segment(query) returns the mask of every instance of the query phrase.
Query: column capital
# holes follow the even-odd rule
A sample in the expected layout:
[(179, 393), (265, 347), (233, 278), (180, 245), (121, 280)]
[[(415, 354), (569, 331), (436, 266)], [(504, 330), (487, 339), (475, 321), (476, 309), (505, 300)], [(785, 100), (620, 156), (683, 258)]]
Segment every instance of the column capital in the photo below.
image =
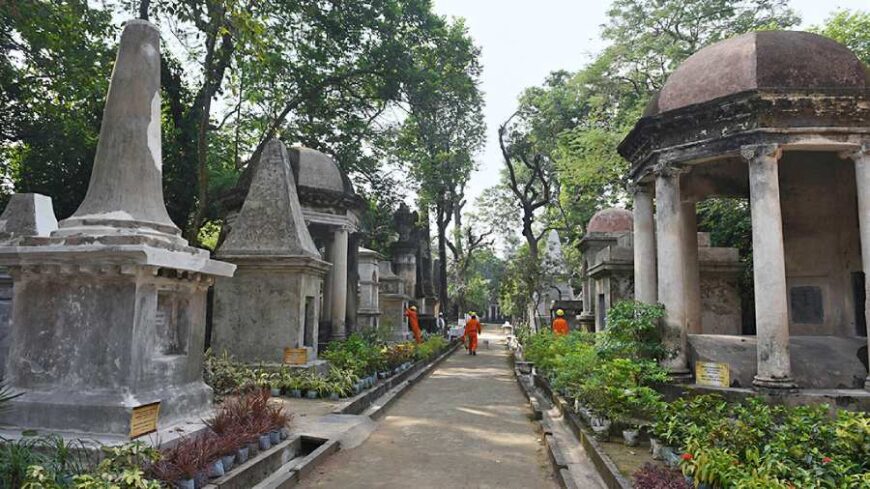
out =
[(840, 152), (839, 154), (840, 158), (845, 159), (849, 159), (855, 162), (866, 158), (870, 158), (870, 142), (865, 142), (856, 148)]
[(688, 173), (691, 169), (687, 166), (674, 163), (669, 163), (659, 163), (655, 165), (652, 171), (656, 177), (662, 177), (666, 178), (679, 177), (680, 175)]
[(652, 184), (648, 183), (640, 182), (629, 182), (626, 186), (627, 192), (631, 195), (642, 194), (653, 195), (655, 191)]
[(743, 159), (749, 163), (752, 163), (765, 158), (770, 158), (778, 160), (782, 157), (782, 147), (777, 144), (757, 144), (755, 145), (749, 145), (741, 146), (740, 150), (740, 154)]

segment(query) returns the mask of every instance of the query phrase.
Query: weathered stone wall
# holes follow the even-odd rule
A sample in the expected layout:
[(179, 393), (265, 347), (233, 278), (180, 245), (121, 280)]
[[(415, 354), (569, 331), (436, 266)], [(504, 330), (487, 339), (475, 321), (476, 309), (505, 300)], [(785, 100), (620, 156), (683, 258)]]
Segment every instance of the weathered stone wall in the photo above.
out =
[(840, 159), (833, 153), (799, 152), (785, 152), (780, 165), (781, 197), (790, 325), (791, 335), (825, 335), (852, 336), (856, 335), (854, 294), (851, 274), (862, 270), (857, 212), (857, 201), (853, 163)]
[[(801, 388), (811, 389), (832, 388), (862, 388), (867, 374), (867, 367), (861, 361), (866, 358), (866, 341), (862, 338), (844, 338), (825, 336), (791, 336), (790, 341), (790, 350), (792, 358), (805, 360), (792, 362), (792, 374), (795, 381)], [(689, 358), (692, 366), (698, 361), (725, 363), (729, 365), (732, 387), (751, 387), (753, 378), (757, 372), (757, 341), (755, 336), (730, 336), (702, 334), (704, 335), (689, 335)]]
[(12, 301), (13, 285), (12, 280), (5, 269), (0, 269), (0, 378), (4, 375), (9, 342), (9, 335), (11, 327)]
[[(284, 347), (311, 347), (316, 356), (321, 280), (315, 276), (291, 269), (284, 270), (240, 264), (233, 279), (217, 279), (215, 286), (214, 314), (215, 322), (212, 339), (212, 349), (217, 352), (228, 351), (239, 361), (251, 363), (282, 363)], [(306, 338), (306, 321), (308, 321), (308, 338)]]

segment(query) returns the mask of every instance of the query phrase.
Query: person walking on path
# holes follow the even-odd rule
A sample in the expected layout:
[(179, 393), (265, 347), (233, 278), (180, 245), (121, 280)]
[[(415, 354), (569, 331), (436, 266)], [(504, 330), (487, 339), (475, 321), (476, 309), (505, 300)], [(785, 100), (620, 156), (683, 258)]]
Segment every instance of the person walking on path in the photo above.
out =
[(471, 318), (467, 321), (465, 326), (464, 341), (467, 341), (467, 350), (470, 355), (476, 355), (477, 353), (478, 336), (482, 331), (482, 327), (475, 313), (471, 313)]
[(567, 321), (564, 317), (564, 310), (558, 309), (556, 312), (556, 317), (552, 324), (552, 330), (554, 335), (561, 336), (568, 335), (570, 331), (569, 325)]
[(409, 325), (413, 333), (415, 340), (417, 344), (422, 344), (422, 337), (416, 306), (412, 305), (405, 311), (405, 315), (409, 320)]

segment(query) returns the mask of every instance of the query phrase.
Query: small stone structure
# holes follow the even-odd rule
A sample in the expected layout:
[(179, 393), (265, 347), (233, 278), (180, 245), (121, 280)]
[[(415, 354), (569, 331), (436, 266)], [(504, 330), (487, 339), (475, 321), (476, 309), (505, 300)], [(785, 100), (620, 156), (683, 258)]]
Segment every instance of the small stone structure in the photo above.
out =
[(322, 260), (305, 224), (286, 147), (274, 138), (268, 143), (255, 167), (248, 193), (240, 213), (217, 252), (218, 258), (235, 264), (237, 268), (234, 278), (217, 278), (214, 290), (214, 307), (211, 346), (217, 352), (227, 351), (238, 360), (248, 363), (281, 363), (285, 348), (308, 348), (310, 363), (316, 358), (322, 281), (330, 266)]
[[(51, 198), (40, 194), (30, 193), (16, 194), (12, 195), (3, 213), (0, 217), (0, 246), (10, 246), (21, 242), (24, 238), (37, 236), (46, 237), (57, 228), (57, 221), (53, 211)], [(0, 378), (4, 377), (9, 335), (11, 324), (13, 288), (12, 278), (5, 269), (0, 268)]]
[(405, 281), (393, 272), (391, 261), (384, 260), (379, 262), (379, 290), (380, 322), (381, 328), (389, 328), (392, 332), (392, 339), (398, 341), (406, 339), (409, 331), (407, 319), (404, 315), (406, 309), (409, 305), (411, 298), (405, 291)]
[(360, 248), (359, 253), (359, 296), (358, 301), (359, 307), (357, 313), (360, 328), (368, 329), (377, 328), (379, 324), (380, 311), (379, 292), (380, 283), (379, 276), (379, 263), (381, 256), (375, 251), (364, 248)]
[[(630, 175), (635, 202), (634, 256), (635, 297), (646, 302), (661, 302), (666, 307), (665, 343), (678, 354), (665, 363), (675, 376), (689, 374), (691, 328), (699, 319), (696, 202), (711, 196), (749, 198), (751, 208), (756, 338), (741, 348), (755, 350), (754, 385), (765, 389), (792, 389), (797, 386), (838, 387), (845, 378), (856, 388), (867, 375), (867, 280), (870, 269), (870, 84), (867, 67), (847, 48), (828, 38), (804, 32), (771, 31), (750, 33), (710, 45), (688, 58), (671, 76), (618, 150), (632, 164)], [(793, 336), (814, 337), (824, 345), (831, 336), (842, 337), (837, 350), (794, 349)], [(822, 369), (794, 370), (794, 363), (813, 364), (821, 354), (836, 356), (840, 374), (817, 374)], [(725, 349), (712, 345), (706, 351)]]
[(542, 252), (542, 264), (545, 276), (549, 277), (549, 281), (545, 284), (537, 302), (536, 319), (539, 327), (548, 327), (551, 322), (554, 304), (558, 301), (573, 301), (575, 298), (573, 290), (569, 283), (569, 269), (563, 255), (560, 238), (556, 230), (550, 230)]
[[(612, 305), (622, 300), (634, 299), (634, 276), (633, 217), (631, 212), (624, 209), (612, 208), (600, 211), (590, 220), (580, 246), (583, 257), (584, 307), (581, 317), (587, 327), (594, 325), (595, 332), (605, 329), (607, 313)], [(696, 334), (741, 334), (741, 308), (738, 286), (738, 278), (741, 268), (737, 249), (711, 247), (709, 233), (698, 233), (699, 290), (702, 313), (699, 322), (689, 325), (690, 332)]]
[(289, 148), (291, 165), (296, 176), (299, 195), (304, 217), (312, 237), (326, 259), (332, 266), (326, 277), (323, 292), (323, 302), (320, 341), (325, 342), (332, 339), (342, 339), (357, 328), (357, 308), (358, 268), (357, 257), (359, 246), (358, 232), (360, 216), (366, 203), (354, 192), (353, 185), (332, 157), (315, 150), (302, 147)]
[(391, 250), (393, 269), (398, 276), (405, 282), (405, 291), (413, 300), (421, 316), (432, 316), (436, 311), (437, 302), (433, 278), (433, 261), (431, 256), (429, 227), (425, 218), (421, 220), (420, 215), (416, 212), (411, 212), (407, 205), (402, 203), (394, 216), (394, 221), (398, 234), (398, 239), (392, 245)]
[(160, 401), (160, 427), (167, 427), (183, 419), (201, 420), (210, 404), (212, 390), (202, 382), (202, 363), (207, 290), (214, 276), (231, 276), (235, 266), (210, 259), (206, 251), (190, 247), (168, 216), (163, 200), (162, 184), (159, 32), (147, 21), (132, 20), (124, 28), (106, 102), (95, 160), (86, 197), (76, 212), (47, 237), (25, 238), (15, 245), (0, 247), (0, 265), (8, 266), (14, 282), (13, 313), (6, 372), (11, 389), (25, 393), (0, 415), (0, 423), (23, 429), (35, 429), (103, 435), (110, 439), (125, 439), (130, 430), (131, 407)]
[[(358, 251), (359, 247), (358, 233), (360, 217), (366, 204), (354, 191), (352, 183), (333, 158), (319, 151), (303, 147), (292, 147), (287, 149), (305, 224), (320, 254), (331, 266), (323, 282), (320, 305), (319, 343), (325, 343), (332, 339), (341, 339), (357, 328)], [(224, 239), (232, 229), (246, 197), (253, 178), (253, 170), (250, 166), (245, 171), (234, 189), (222, 197), (222, 204), (227, 210)]]

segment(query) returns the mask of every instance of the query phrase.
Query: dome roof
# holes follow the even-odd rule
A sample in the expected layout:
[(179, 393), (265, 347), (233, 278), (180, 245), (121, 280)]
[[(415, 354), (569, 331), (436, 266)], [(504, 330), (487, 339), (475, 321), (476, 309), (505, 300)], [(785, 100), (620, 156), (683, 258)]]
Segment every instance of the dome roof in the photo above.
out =
[(816, 34), (794, 31), (760, 31), (742, 35), (707, 46), (686, 59), (670, 76), (658, 95), (652, 101), (645, 114), (652, 115), (712, 100), (721, 97), (749, 90), (765, 89), (864, 89), (870, 86), (868, 70), (852, 51), (833, 40)]
[(291, 161), (297, 173), (297, 185), (319, 190), (325, 190), (340, 193), (351, 194), (355, 193), (352, 186), (333, 158), (319, 151), (303, 147), (295, 147), (290, 149), (291, 155)]
[(586, 233), (612, 233), (631, 232), (633, 229), (633, 216), (632, 212), (625, 209), (617, 208), (607, 208), (595, 213), (588, 223)]

